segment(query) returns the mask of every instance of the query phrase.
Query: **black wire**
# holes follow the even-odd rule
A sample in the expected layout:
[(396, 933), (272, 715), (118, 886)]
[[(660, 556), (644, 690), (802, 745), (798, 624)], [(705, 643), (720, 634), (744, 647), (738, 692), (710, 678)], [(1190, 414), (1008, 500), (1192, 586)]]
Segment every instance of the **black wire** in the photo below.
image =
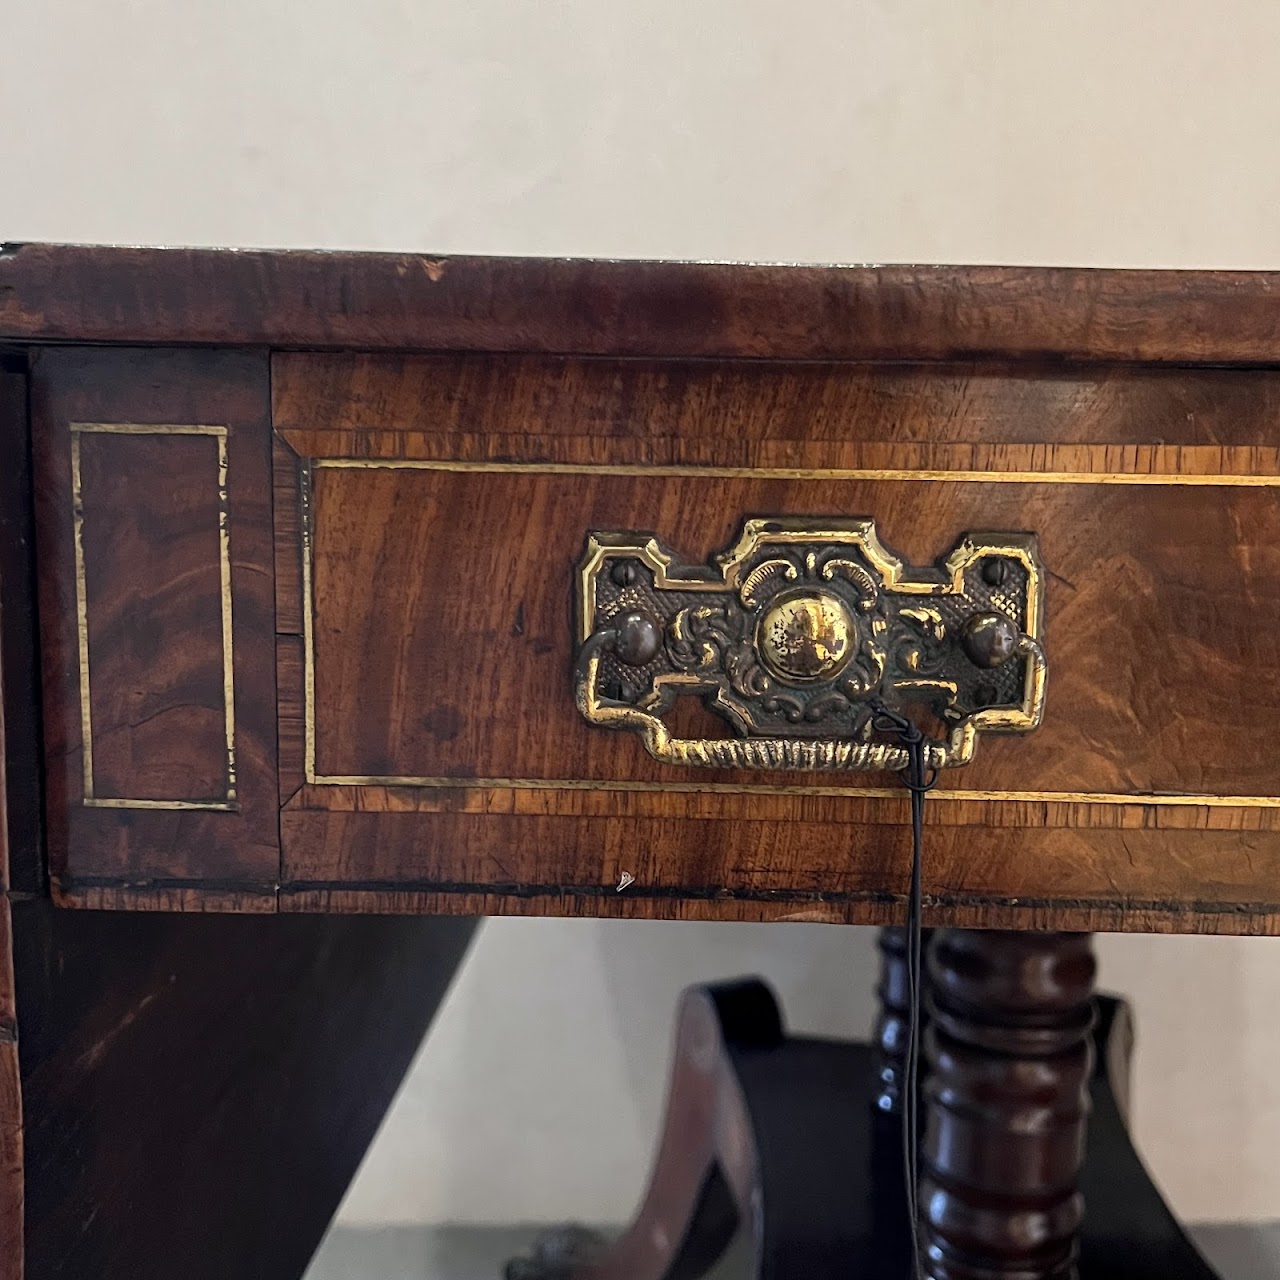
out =
[(937, 782), (936, 771), (928, 773), (925, 763), (926, 738), (910, 720), (877, 701), (873, 704), (875, 729), (899, 737), (908, 755), (902, 778), (911, 795), (912, 835), (912, 864), (907, 906), (907, 976), (908, 1032), (904, 1072), (900, 1087), (903, 1123), (905, 1189), (911, 1236), (912, 1277), (916, 1280), (928, 1280), (920, 1248), (919, 1177), (919, 1100), (921, 1009), (923, 994), (922, 957), (922, 881), (924, 806), (926, 794)]
[(912, 827), (912, 869), (907, 911), (907, 943), (909, 1016), (906, 1073), (903, 1087), (907, 1158), (908, 1208), (910, 1220), (913, 1269), (916, 1280), (923, 1280), (925, 1273), (920, 1251), (920, 1219), (918, 1198), (920, 1137), (919, 1130), (919, 1100), (921, 1011), (923, 991), (922, 958), (922, 875), (924, 804), (926, 791), (922, 742), (906, 743), (910, 761), (906, 781), (911, 793)]

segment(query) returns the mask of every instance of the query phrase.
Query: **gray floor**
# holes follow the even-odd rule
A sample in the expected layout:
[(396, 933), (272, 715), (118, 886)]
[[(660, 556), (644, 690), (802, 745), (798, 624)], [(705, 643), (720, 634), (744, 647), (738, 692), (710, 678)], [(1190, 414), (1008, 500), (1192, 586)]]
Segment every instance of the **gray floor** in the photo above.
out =
[(1262, 1225), (1209, 1225), (1191, 1228), (1191, 1233), (1209, 1262), (1215, 1266), (1225, 1280), (1271, 1280), (1280, 1274), (1280, 1224)]
[[(304, 1280), (501, 1280), (504, 1261), (525, 1253), (538, 1229), (398, 1228), (371, 1230), (336, 1228), (330, 1233)], [(1280, 1224), (1261, 1226), (1216, 1225), (1196, 1228), (1192, 1232), (1204, 1253), (1225, 1280), (1272, 1280), (1280, 1274)], [(746, 1265), (741, 1255), (726, 1258), (711, 1280), (749, 1280)]]
[[(330, 1232), (304, 1280), (501, 1280), (506, 1261), (526, 1254), (540, 1228), (491, 1229), (459, 1228), (424, 1229), (407, 1227), (365, 1231), (338, 1227)], [(732, 1250), (709, 1280), (735, 1280), (746, 1275), (745, 1266)]]

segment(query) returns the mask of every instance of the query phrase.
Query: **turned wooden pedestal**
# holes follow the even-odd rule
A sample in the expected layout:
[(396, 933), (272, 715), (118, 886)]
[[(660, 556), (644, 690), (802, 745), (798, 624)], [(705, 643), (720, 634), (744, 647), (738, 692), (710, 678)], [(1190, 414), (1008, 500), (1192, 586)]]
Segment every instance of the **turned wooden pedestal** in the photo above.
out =
[(906, 1211), (902, 1113), (907, 1015), (903, 931), (882, 932), (881, 1011), (872, 1045), (789, 1037), (768, 987), (757, 980), (688, 989), (681, 1005), (667, 1119), (648, 1193), (631, 1227), (612, 1245), (580, 1229), (549, 1234), (530, 1258), (512, 1261), (506, 1280), (696, 1280), (714, 1266), (738, 1230), (749, 1234), (754, 1280), (898, 1280), (910, 1276), (912, 1239), (919, 1238), (924, 1272), (930, 1280), (1210, 1280), (1215, 1276), (1173, 1219), (1134, 1151), (1126, 1131), (1131, 1025), (1126, 1007), (1114, 998), (1093, 995), (1094, 964), (1088, 935), (935, 930), (929, 948), (920, 1221), (914, 1231)]
[(930, 1026), (928, 1035), (921, 1205), (929, 1271), (934, 1280), (1063, 1279), (1073, 1275), (1084, 1208), (1078, 1185), (1085, 1149), (1092, 1048), (1094, 962), (1088, 935), (984, 932), (943, 929), (933, 938), (928, 961)]

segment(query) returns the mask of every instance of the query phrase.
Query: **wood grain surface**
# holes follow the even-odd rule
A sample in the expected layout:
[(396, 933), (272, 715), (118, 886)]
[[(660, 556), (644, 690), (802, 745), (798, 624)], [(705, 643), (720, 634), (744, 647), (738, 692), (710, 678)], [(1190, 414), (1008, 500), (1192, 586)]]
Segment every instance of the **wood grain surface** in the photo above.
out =
[[(970, 528), (1036, 531), (1048, 571), (1049, 706), (1044, 725), (1029, 737), (983, 736), (974, 765), (947, 777), (931, 804), (926, 886), (933, 923), (1252, 930), (1274, 928), (1280, 824), (1280, 756), (1260, 750), (1280, 707), (1260, 674), (1280, 665), (1280, 474), (1272, 431), (1280, 383), (1272, 372), (982, 364), (868, 365), (294, 354), (273, 360), (276, 501), (283, 905), (303, 908), (484, 909), (891, 921), (899, 918), (907, 875), (906, 806), (892, 778), (689, 771), (653, 762), (635, 738), (586, 726), (571, 703), (573, 569), (589, 530), (650, 530), (693, 562), (728, 546), (746, 515), (874, 516), (887, 542), (914, 563), (930, 563)], [(300, 472), (306, 471), (311, 599), (304, 599)], [(313, 704), (307, 707), (305, 615), (312, 617)], [(314, 742), (314, 771), (306, 775), (307, 726)]]
[[(650, 760), (633, 735), (603, 732), (582, 720), (567, 689), (576, 640), (568, 621), (575, 564), (589, 531), (651, 529), (695, 563), (732, 544), (743, 516), (875, 516), (884, 541), (914, 563), (932, 563), (970, 529), (1035, 530), (1051, 577), (1046, 594), (1051, 687), (1046, 723), (1032, 736), (983, 737), (975, 762), (943, 785), (984, 792), (1280, 796), (1280, 754), (1256, 750), (1280, 718), (1280, 692), (1258, 677), (1280, 665), (1280, 505), (1273, 490), (889, 481), (774, 481), (452, 473), (409, 470), (321, 470), (314, 472), (312, 491), (316, 770), (319, 775), (621, 780), (687, 784), (689, 772)], [(698, 771), (698, 783), (784, 783), (780, 776)], [(805, 778), (831, 787), (849, 779)]]
[(1276, 472), (1275, 418), (1280, 409), (1280, 376), (1277, 372), (1054, 364), (1008, 358), (935, 364), (807, 361), (591, 359), (501, 355), (403, 355), (280, 353), (272, 361), (273, 424), (304, 454), (465, 460), (793, 468), (879, 467), (1114, 472)]
[(0, 468), (0, 1277), (22, 1280), (24, 1272), (24, 1168), (23, 1107), (18, 1046), (16, 988), (13, 964), (12, 899), (16, 889), (25, 892), (35, 887), (35, 869), (41, 863), (38, 776), (39, 745), (35, 711), (33, 620), (26, 380), (24, 360), (0, 360), (0, 441), (9, 465)]
[[(21, 832), (21, 825), (10, 821), (10, 746), (7, 728), (8, 686), (11, 645), (0, 642), (0, 1275), (15, 1280), (23, 1280), (23, 1220), (24, 1186), (23, 1107), (17, 1037), (16, 994), (13, 965), (10, 862), (14, 838)], [(25, 383), (21, 373), (0, 368), (0, 439), (17, 448), (25, 436)], [(11, 562), (8, 556), (0, 565), (0, 641), (17, 629), (24, 613), (11, 606), (5, 572)], [(17, 512), (8, 511), (10, 521), (17, 519)]]
[[(12, 1280), (23, 1280), (24, 1147), (23, 1134), (23, 1098), (21, 1089), (17, 1035), (17, 1013), (12, 941), (12, 910), (7, 870), (8, 842), (6, 833), (0, 829), (0, 1274)], [(4, 761), (0, 756), (0, 818), (5, 814), (7, 793)], [(3, 717), (0, 713), (0, 746), (3, 746)]]
[[(634, 738), (588, 728), (570, 701), (572, 571), (591, 529), (649, 530), (694, 562), (725, 548), (748, 515), (874, 516), (886, 541), (913, 563), (930, 563), (970, 528), (1037, 532), (1048, 571), (1049, 704), (1044, 727), (1028, 737), (983, 736), (974, 765), (948, 778), (931, 803), (926, 885), (931, 922), (1006, 927), (1280, 930), (1280, 756), (1268, 746), (1280, 706), (1269, 675), (1280, 665), (1280, 374), (1280, 305), (1266, 275), (940, 269), (789, 268), (23, 247), (0, 256), (0, 335), (111, 342), (246, 343), (364, 350), (262, 351), (33, 349), (31, 383), (40, 562), (50, 865), (60, 902), (102, 907), (573, 913), (897, 921), (906, 883), (905, 805), (893, 778), (683, 772), (651, 761)], [(79, 584), (70, 423), (224, 426), (229, 477), (224, 504), (213, 443), (199, 436), (84, 434), (80, 451), (81, 580)], [(235, 795), (226, 758), (217, 520), (229, 528)], [(94, 797), (149, 801), (147, 809), (85, 805), (82, 650), (89, 649)], [(708, 721), (698, 707), (681, 707), (685, 728)]]
[(27, 407), (27, 360), (23, 354), (0, 355), (0, 449), (4, 450), (0, 472), (0, 608), (4, 612), (0, 630), (0, 666), (4, 666), (0, 712), (6, 726), (4, 765), (7, 777), (6, 822), (9, 856), (8, 874), (11, 889), (25, 893), (43, 892), (46, 882), (43, 829), (43, 791), (39, 704), (40, 700), (37, 631), (35, 543), (32, 502), (31, 446)]
[(77, 432), (84, 552), (85, 600), (92, 679), (89, 684), (95, 798), (117, 797), (217, 803), (234, 796), (236, 780), (227, 745), (220, 551), (221, 485), (218, 478), (221, 438), (210, 434), (122, 434), (105, 429)]
[(435, 1012), (475, 925), (471, 920), (229, 916), (68, 911), (30, 899), (14, 907), (23, 1088), (27, 1105), (27, 1280), (275, 1280), (302, 1275)]
[(0, 255), (0, 338), (123, 343), (263, 344), (282, 347), (582, 352), (595, 354), (897, 360), (999, 355), (1083, 359), (1274, 364), (1280, 351), (1280, 279), (1274, 273), (1141, 271), (998, 267), (843, 267), (458, 257), (422, 255), (115, 248), (29, 244), (5, 246)]
[[(42, 351), (32, 359), (31, 384), (38, 532), (49, 860), (55, 888), (64, 895), (123, 880), (146, 892), (192, 885), (241, 909), (272, 907), (278, 866), (270, 468), (266, 359), (259, 353), (63, 349)], [(84, 736), (86, 698), (92, 736), (92, 769), (86, 770)], [(234, 775), (226, 737), (234, 720)], [(226, 469), (220, 469), (219, 447), (224, 438)], [(220, 522), (225, 515), (227, 542), (222, 546)], [(226, 717), (229, 682), (233, 717)], [(224, 631), (224, 604), (232, 624)]]

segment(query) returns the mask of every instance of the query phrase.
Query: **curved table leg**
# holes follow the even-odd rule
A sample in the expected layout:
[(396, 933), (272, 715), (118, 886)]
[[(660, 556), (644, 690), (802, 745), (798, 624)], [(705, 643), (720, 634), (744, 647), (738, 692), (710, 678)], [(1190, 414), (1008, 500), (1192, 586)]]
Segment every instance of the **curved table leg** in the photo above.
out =
[[(742, 1226), (750, 1232), (753, 1274), (763, 1280), (870, 1280), (881, 1272), (850, 1269), (879, 1233), (896, 1225), (898, 1242), (907, 1238), (901, 1207), (900, 1141), (894, 1120), (870, 1112), (876, 1057), (868, 1046), (785, 1036), (774, 997), (762, 982), (752, 981), (689, 989), (682, 997), (666, 1123), (647, 1195), (632, 1225), (608, 1248), (581, 1232), (551, 1232), (528, 1258), (508, 1265), (507, 1280), (697, 1280), (714, 1266)], [(887, 1175), (868, 1177), (874, 1125), (884, 1128)]]
[(735, 1067), (734, 1050), (769, 1050), (782, 1042), (781, 1016), (771, 992), (762, 982), (750, 981), (688, 988), (681, 997), (666, 1118), (647, 1194), (631, 1227), (607, 1250), (587, 1233), (554, 1232), (539, 1242), (532, 1259), (515, 1261), (507, 1267), (507, 1280), (693, 1280), (712, 1267), (731, 1243), (743, 1214), (749, 1214), (757, 1175), (755, 1144)]
[(760, 981), (751, 981), (690, 988), (681, 998), (666, 1122), (646, 1198), (633, 1224), (607, 1253), (572, 1270), (573, 1280), (695, 1280), (714, 1265), (731, 1241), (742, 1219), (750, 1215), (759, 1172), (751, 1124), (736, 1069), (738, 1057), (744, 1051), (770, 1052), (784, 1041), (780, 1013), (771, 991)]
[[(786, 1037), (769, 988), (755, 980), (687, 990), (681, 1000), (668, 1112), (648, 1193), (631, 1227), (611, 1246), (589, 1232), (573, 1228), (548, 1233), (531, 1258), (510, 1263), (507, 1280), (697, 1280), (713, 1268), (741, 1226), (749, 1229), (754, 1280), (900, 1280), (909, 1273), (900, 1116), (883, 1110), (885, 1047)], [(1068, 1060), (1050, 1064), (1047, 1075), (1034, 1058), (1024, 1072), (1045, 1087), (1048, 1102), (1066, 1090), (1065, 1109), (1031, 1145), (1061, 1146), (1072, 1177), (1050, 1179), (1050, 1200), (1086, 1209), (1078, 1239), (1058, 1234), (1050, 1251), (1014, 1259), (1016, 1265), (977, 1271), (973, 1257), (961, 1260), (970, 1270), (932, 1273), (1036, 1280), (1049, 1275), (1077, 1275), (1080, 1280), (1215, 1280), (1215, 1275), (1183, 1233), (1141, 1164), (1126, 1131), (1131, 1024), (1124, 1004), (1103, 995), (1079, 1009), (1074, 998), (1064, 1001), (1091, 1044), (1067, 1046)], [(1008, 1153), (995, 1141), (981, 1160), (974, 1144), (958, 1157), (968, 1172), (962, 1204), (976, 1201), (979, 1188), (1007, 1169)], [(992, 1135), (1008, 1130), (1000, 1092), (984, 1101)], [(1076, 1092), (1074, 1065), (1095, 1062), (1086, 1102)], [(1086, 1152), (1077, 1147), (1079, 1116), (1091, 1110)], [(998, 1196), (984, 1201), (1006, 1220), (1011, 1199)], [(937, 1156), (938, 1130), (931, 1168), (952, 1167)], [(949, 1068), (944, 1062), (941, 1088), (950, 1088)], [(998, 1063), (995, 1078), (1006, 1075), (1009, 1063)], [(1095, 1008), (1098, 1019), (1090, 1037), (1087, 1027)], [(1078, 1242), (1078, 1271), (1069, 1261)]]

